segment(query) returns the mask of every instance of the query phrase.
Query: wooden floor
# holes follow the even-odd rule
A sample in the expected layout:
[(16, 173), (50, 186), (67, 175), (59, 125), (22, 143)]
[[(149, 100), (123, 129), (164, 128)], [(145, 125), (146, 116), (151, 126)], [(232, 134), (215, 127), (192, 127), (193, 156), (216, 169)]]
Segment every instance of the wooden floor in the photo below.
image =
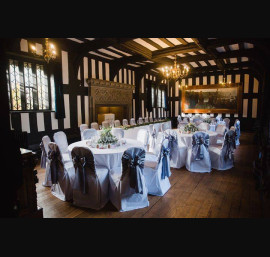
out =
[(45, 170), (37, 166), (39, 181), (37, 187), (38, 205), (43, 207), (43, 213), (45, 218), (207, 218), (251, 218), (270, 217), (269, 206), (268, 199), (262, 206), (258, 191), (255, 190), (255, 181), (252, 174), (252, 162), (254, 159), (255, 149), (252, 143), (253, 135), (250, 133), (241, 133), (241, 144), (237, 149), (235, 153), (235, 167), (227, 171), (218, 171), (214, 170), (209, 174), (192, 173), (183, 168), (179, 170), (172, 168), (171, 184), (171, 188), (163, 197), (149, 196), (150, 206), (142, 209), (121, 213), (116, 210), (110, 202), (101, 211), (96, 211), (89, 209), (75, 207), (70, 203), (61, 201), (53, 196), (50, 192), (50, 188), (46, 188), (41, 185), (44, 180)]

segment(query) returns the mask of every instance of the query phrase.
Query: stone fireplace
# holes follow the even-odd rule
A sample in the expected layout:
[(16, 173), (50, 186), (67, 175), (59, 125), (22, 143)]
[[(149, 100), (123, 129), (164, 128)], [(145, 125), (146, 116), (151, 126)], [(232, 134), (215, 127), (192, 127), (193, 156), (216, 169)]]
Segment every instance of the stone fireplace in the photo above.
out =
[(100, 123), (102, 121), (98, 120), (99, 114), (111, 113), (115, 113), (115, 119), (119, 119), (122, 124), (122, 119), (125, 118), (129, 120), (132, 116), (132, 97), (135, 86), (127, 84), (115, 82), (96, 79), (88, 79), (87, 82), (89, 86), (89, 117), (90, 123), (95, 121)]

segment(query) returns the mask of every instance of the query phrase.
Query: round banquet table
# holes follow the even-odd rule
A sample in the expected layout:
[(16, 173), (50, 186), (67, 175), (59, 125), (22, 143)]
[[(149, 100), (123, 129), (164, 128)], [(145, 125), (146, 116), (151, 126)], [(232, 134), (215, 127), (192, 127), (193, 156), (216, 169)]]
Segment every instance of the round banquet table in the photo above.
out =
[(105, 149), (101, 149), (89, 147), (86, 143), (86, 142), (90, 140), (85, 140), (73, 143), (68, 146), (68, 150), (71, 152), (74, 147), (86, 147), (90, 149), (94, 155), (95, 161), (96, 166), (104, 166), (110, 170), (115, 167), (117, 167), (121, 166), (121, 161), (123, 153), (129, 148), (133, 147), (144, 148), (143, 144), (142, 143), (132, 139), (126, 139), (126, 144), (121, 146), (117, 146), (116, 148)]
[[(178, 138), (178, 142), (183, 144), (189, 148), (193, 147), (192, 146), (192, 137), (194, 133), (189, 133), (191, 134), (185, 133), (180, 133), (179, 130), (176, 129)], [(209, 145), (215, 145), (217, 141), (217, 133), (212, 131), (208, 131), (205, 133), (209, 134)]]

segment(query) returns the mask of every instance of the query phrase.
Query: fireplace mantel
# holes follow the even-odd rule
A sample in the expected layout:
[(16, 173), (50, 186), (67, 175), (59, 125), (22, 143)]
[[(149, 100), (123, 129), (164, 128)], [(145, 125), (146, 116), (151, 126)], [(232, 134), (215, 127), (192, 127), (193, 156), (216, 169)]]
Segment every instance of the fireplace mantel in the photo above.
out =
[(129, 120), (131, 118), (132, 110), (132, 101), (133, 91), (136, 86), (127, 84), (115, 82), (96, 79), (91, 78), (86, 80), (89, 86), (89, 117), (90, 123), (96, 121), (97, 117), (96, 109), (96, 105), (106, 105), (110, 106), (115, 105), (124, 105), (128, 110), (129, 117), (125, 117)]

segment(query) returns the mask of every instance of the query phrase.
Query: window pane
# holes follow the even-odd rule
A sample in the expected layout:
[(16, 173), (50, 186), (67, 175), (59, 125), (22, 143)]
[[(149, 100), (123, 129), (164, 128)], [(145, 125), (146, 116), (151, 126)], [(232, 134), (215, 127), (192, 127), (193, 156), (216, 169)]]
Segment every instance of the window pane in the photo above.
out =
[(37, 63), (36, 68), (37, 80), (38, 96), (39, 110), (49, 109), (49, 105), (48, 88), (48, 81), (47, 76), (44, 72), (44, 66), (42, 65), (38, 65)]
[(18, 62), (13, 60), (9, 60), (10, 85), (11, 97), (12, 98), (11, 107), (12, 110), (22, 110), (21, 101), (21, 87), (19, 69)]

